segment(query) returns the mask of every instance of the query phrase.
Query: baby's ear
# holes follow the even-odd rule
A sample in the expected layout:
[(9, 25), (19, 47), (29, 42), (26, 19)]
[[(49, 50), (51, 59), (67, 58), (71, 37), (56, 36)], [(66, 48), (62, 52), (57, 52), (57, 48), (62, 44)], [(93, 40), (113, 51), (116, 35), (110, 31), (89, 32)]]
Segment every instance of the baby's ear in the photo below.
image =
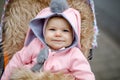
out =
[(67, 1), (65, 0), (51, 0), (50, 7), (52, 12), (55, 13), (61, 13), (67, 9), (69, 8), (68, 5)]

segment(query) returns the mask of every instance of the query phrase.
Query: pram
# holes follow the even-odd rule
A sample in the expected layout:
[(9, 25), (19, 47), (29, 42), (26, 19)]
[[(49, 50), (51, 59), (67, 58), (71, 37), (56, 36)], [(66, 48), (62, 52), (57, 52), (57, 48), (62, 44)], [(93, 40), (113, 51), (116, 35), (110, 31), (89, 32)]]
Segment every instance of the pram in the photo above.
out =
[[(14, 54), (22, 48), (24, 44), (24, 40), (26, 35), (26, 33), (28, 29), (28, 24), (31, 19), (36, 16), (39, 11), (44, 8), (48, 6), (50, 1), (51, 0), (6, 0), (5, 3), (3, 15), (1, 20), (2, 36), (2, 47), (4, 62), (4, 67), (5, 67)], [(78, 10), (81, 14), (82, 21), (81, 28), (81, 50), (84, 54), (87, 59), (91, 59), (91, 53), (92, 49), (93, 49), (97, 46), (96, 41), (96, 37), (98, 33), (98, 29), (96, 25), (96, 21), (94, 12), (94, 8), (93, 1), (91, 0), (67, 0), (69, 4), (69, 6), (74, 8)]]

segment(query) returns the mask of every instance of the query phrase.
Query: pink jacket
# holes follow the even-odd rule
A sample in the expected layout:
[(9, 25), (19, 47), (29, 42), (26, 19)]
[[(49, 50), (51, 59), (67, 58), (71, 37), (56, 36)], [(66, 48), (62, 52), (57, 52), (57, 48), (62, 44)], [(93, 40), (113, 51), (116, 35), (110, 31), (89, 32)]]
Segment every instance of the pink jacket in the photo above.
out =
[[(49, 55), (47, 60), (45, 61), (43, 69), (45, 70), (43, 71), (48, 71), (55, 72), (62, 71), (67, 74), (72, 74), (76, 79), (77, 80), (95, 80), (94, 74), (91, 71), (90, 66), (87, 60), (84, 56), (83, 54), (78, 48), (74, 47), (74, 48), (64, 51), (60, 52), (61, 53), (51, 52), (49, 50)], [(32, 66), (33, 67), (36, 62), (36, 58), (40, 50), (43, 46), (40, 41), (36, 38), (28, 45), (30, 46), (24, 47), (23, 48), (23, 49), (15, 54), (6, 67), (6, 68), (1, 80), (9, 80), (9, 78), (16, 67), (17, 68), (22, 67), (29, 68), (29, 70)]]
[(43, 69), (45, 71), (57, 72), (62, 71), (67, 74), (72, 74), (76, 79), (77, 80), (95, 80), (94, 74), (92, 72), (90, 68), (90, 66), (87, 60), (84, 56), (82, 52), (80, 50), (80, 43), (79, 45), (80, 40), (80, 36), (81, 20), (80, 15), (78, 11), (72, 8), (70, 8), (61, 13), (52, 13), (50, 9), (51, 8), (44, 8), (30, 23), (30, 28), (29, 30), (26, 38), (24, 47), (20, 51), (16, 53), (10, 61), (8, 65), (7, 65), (4, 73), (1, 80), (9, 80), (10, 77), (15, 68), (23, 67), (31, 69), (29, 68), (33, 67), (37, 62), (36, 61), (38, 54), (42, 48), (43, 48), (45, 44), (46, 46), (43, 35), (43, 30), (44, 24), (46, 20), (47, 19), (52, 16), (54, 16), (58, 15), (63, 17), (70, 23), (72, 28), (74, 32), (74, 40), (71, 46), (67, 48), (63, 49), (65, 50), (60, 50), (56, 52), (51, 52), (49, 49), (49, 54), (47, 59), (44, 64)]

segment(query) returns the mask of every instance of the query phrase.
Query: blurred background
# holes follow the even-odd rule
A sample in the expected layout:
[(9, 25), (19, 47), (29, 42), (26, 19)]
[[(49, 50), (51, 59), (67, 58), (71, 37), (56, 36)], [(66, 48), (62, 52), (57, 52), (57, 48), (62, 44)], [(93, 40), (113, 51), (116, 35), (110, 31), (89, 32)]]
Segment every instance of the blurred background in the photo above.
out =
[(96, 13), (97, 22), (99, 30), (98, 42), (98, 46), (96, 50), (94, 50), (94, 53), (93, 58), (90, 62), (92, 67), (92, 69), (96, 76), (96, 80), (120, 80), (120, 61), (119, 63), (120, 59), (120, 30), (119, 32), (120, 28), (120, 8), (119, 10), (120, 4), (120, 0), (94, 0)]
[[(120, 30), (119, 32), (120, 28), (120, 8), (119, 10), (120, 4), (120, 0), (94, 0), (96, 13), (97, 22), (99, 30), (98, 43), (98, 47), (92, 52), (94, 52), (93, 57), (94, 58), (90, 61), (91, 67), (92, 69), (95, 74), (96, 78), (96, 80), (120, 80)], [(4, 0), (0, 0), (0, 17), (1, 15)]]

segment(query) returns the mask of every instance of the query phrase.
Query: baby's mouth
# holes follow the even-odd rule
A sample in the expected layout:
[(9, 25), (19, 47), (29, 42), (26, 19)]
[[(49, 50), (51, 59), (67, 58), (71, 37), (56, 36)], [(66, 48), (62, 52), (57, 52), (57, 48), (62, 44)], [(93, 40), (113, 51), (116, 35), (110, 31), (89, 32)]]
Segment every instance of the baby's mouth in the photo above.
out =
[(64, 42), (64, 40), (59, 40), (55, 39), (57, 40), (51, 40), (54, 42), (59, 42), (57, 43), (61, 42)]
[(58, 41), (62, 42), (65, 40), (57, 39), (53, 39), (53, 41), (57, 41), (60, 42)]

